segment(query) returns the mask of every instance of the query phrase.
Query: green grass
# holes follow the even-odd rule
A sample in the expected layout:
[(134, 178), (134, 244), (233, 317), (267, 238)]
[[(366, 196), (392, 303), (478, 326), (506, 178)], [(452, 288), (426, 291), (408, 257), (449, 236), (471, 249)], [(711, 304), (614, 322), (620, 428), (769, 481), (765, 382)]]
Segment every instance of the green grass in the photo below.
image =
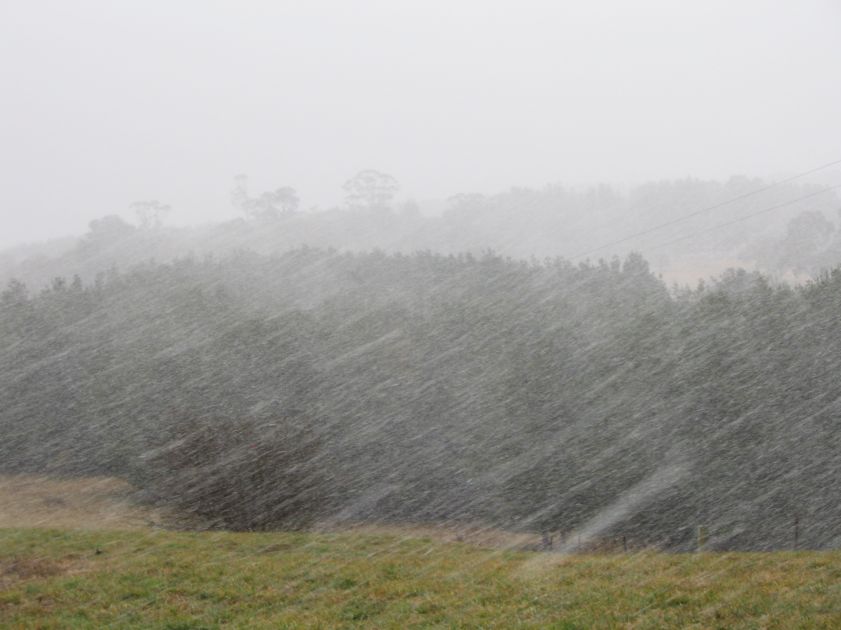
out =
[(536, 627), (541, 628), (841, 628), (841, 553), (800, 552), (676, 555), (649, 553), (607, 556), (573, 556), (493, 550), (395, 535), (266, 533), (261, 534), (144, 532), (100, 532), (0, 529), (0, 627), (19, 628), (339, 628), (343, 627), (418, 628)]

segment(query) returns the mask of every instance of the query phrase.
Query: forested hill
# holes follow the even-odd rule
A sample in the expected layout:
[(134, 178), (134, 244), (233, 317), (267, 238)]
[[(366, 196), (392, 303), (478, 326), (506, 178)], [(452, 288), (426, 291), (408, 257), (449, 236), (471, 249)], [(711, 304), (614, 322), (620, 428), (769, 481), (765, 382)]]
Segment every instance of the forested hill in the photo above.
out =
[[(693, 284), (732, 265), (754, 267), (775, 274), (813, 274), (841, 263), (841, 230), (837, 230), (841, 202), (834, 191), (810, 184), (772, 184), (764, 180), (735, 177), (723, 182), (690, 179), (649, 183), (624, 191), (604, 185), (579, 190), (554, 185), (539, 189), (516, 188), (495, 195), (463, 194), (450, 198), (441, 216), (424, 215), (418, 205), (394, 200), (367, 206), (351, 205), (324, 211), (301, 212), (269, 203), (277, 196), (292, 191), (287, 188), (246, 199), (243, 218), (222, 223), (191, 227), (170, 227), (141, 213), (136, 226), (115, 215), (94, 219), (82, 237), (0, 251), (0, 285), (14, 277), (39, 290), (57, 276), (78, 274), (86, 283), (111, 266), (123, 270), (146, 261), (168, 262), (186, 254), (224, 256), (242, 249), (271, 255), (304, 245), (350, 251), (414, 252), (428, 250), (446, 254), (468, 252), (478, 255), (487, 250), (518, 258), (601, 258), (624, 257), (631, 250), (647, 253), (653, 269), (671, 281)], [(624, 237), (661, 226), (629, 241)], [(726, 229), (715, 228), (723, 222), (729, 223)], [(267, 206), (258, 213), (252, 206)]]
[(579, 531), (589, 540), (622, 533), (635, 543), (688, 549), (698, 524), (706, 525), (718, 548), (760, 548), (789, 545), (793, 518), (801, 519), (801, 545), (841, 545), (841, 380), (841, 271), (828, 274), (801, 288), (775, 287), (758, 275), (732, 270), (708, 286), (672, 295), (638, 254), (612, 264), (528, 263), (490, 256), (347, 254), (304, 248), (274, 257), (245, 253), (199, 261), (190, 258), (103, 275), (94, 283), (59, 279), (41, 293), (11, 282), (0, 298), (0, 463), (4, 472), (104, 473), (125, 476), (146, 489), (149, 499), (174, 503), (218, 526), (257, 528), (304, 524), (314, 519), (470, 520), (515, 529)]

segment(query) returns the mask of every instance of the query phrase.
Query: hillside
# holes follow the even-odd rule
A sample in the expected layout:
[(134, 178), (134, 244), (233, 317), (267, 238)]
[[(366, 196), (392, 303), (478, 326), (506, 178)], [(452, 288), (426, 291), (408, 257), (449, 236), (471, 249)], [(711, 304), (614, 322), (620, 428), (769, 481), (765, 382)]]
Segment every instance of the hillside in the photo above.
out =
[[(0, 285), (15, 277), (38, 290), (58, 276), (78, 276), (88, 283), (111, 269), (126, 270), (148, 261), (167, 262), (187, 255), (224, 257), (243, 250), (272, 255), (304, 246), (348, 252), (382, 251), (409, 255), (420, 251), (480, 255), (490, 249), (500, 255), (523, 259), (565, 257), (575, 262), (623, 257), (632, 251), (642, 252), (667, 282), (695, 284), (700, 279), (723, 272), (729, 264), (759, 269), (767, 273), (809, 275), (841, 263), (841, 232), (836, 230), (841, 202), (835, 192), (814, 184), (773, 184), (767, 180), (733, 177), (723, 182), (691, 179), (653, 182), (622, 190), (605, 185), (577, 189), (554, 185), (539, 189), (517, 188), (491, 195), (463, 194), (451, 197), (442, 213), (426, 217), (415, 204), (399, 204), (368, 211), (343, 207), (320, 211), (279, 213), (270, 218), (240, 218), (221, 223), (184, 227), (138, 227), (113, 214), (92, 220), (86, 233), (74, 238), (0, 251)], [(625, 237), (658, 228), (631, 240)], [(675, 218), (692, 214), (688, 220), (675, 222)], [(730, 223), (726, 229), (715, 229), (721, 223)]]
[(34, 296), (19, 284), (6, 289), (0, 302), (0, 410), (0, 460), (4, 473), (120, 476), (144, 490), (146, 502), (191, 514), (209, 527), (244, 529), (306, 527), (313, 522), (481, 522), (488, 526), (523, 532), (577, 532), (585, 542), (624, 535), (634, 547), (693, 550), (697, 526), (707, 527), (714, 550), (838, 547), (841, 531), (837, 406), (841, 396), (837, 379), (840, 272), (797, 289), (773, 286), (762, 276), (734, 271), (698, 290), (670, 293), (638, 255), (610, 264), (575, 266), (562, 260), (531, 264), (490, 256), (347, 254), (304, 248), (274, 257), (243, 253), (227, 258), (146, 265), (126, 274), (113, 273), (92, 284), (63, 281)]

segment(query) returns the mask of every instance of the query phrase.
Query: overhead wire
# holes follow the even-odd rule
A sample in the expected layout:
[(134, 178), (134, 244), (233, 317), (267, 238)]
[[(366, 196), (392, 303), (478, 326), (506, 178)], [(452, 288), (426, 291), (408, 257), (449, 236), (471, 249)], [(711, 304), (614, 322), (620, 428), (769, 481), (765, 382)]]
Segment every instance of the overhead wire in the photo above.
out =
[(662, 248), (687, 239), (738, 223), (801, 201), (841, 188), (841, 184), (831, 185), (818, 191), (772, 206), (763, 209), (711, 227), (696, 231), (650, 247), (645, 248), (649, 251)]
[[(572, 256), (569, 260), (576, 260), (611, 247), (677, 224), (700, 215), (751, 197), (836, 165), (841, 164), (841, 159), (839, 159), (802, 172), (712, 205), (704, 207), (676, 218), (590, 249)], [(782, 205), (788, 205), (798, 200), (793, 200)], [(808, 195), (804, 198), (807, 198), (815, 195)]]

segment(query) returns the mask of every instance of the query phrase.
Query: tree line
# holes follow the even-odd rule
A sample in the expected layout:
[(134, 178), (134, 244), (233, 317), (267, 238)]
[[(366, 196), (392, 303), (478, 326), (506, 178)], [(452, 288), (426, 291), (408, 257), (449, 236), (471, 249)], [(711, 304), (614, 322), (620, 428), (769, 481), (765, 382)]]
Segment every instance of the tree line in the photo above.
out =
[[(116, 214), (94, 219), (82, 237), (14, 248), (0, 253), (0, 287), (16, 277), (37, 290), (59, 275), (77, 275), (91, 283), (97, 273), (113, 265), (124, 269), (152, 258), (167, 263), (191, 251), (196, 255), (226, 255), (243, 248), (270, 255), (305, 245), (349, 251), (381, 250), (408, 253), (427, 249), (446, 254), (468, 252), (478, 255), (488, 249), (517, 258), (574, 257), (612, 243), (617, 244), (596, 250), (599, 256), (626, 255), (630, 246), (650, 252), (653, 269), (681, 282), (690, 274), (705, 276), (720, 273), (722, 259), (775, 274), (800, 274), (801, 280), (841, 263), (841, 231), (836, 230), (841, 206), (837, 195), (811, 185), (782, 184), (774, 186), (762, 180), (735, 177), (723, 182), (686, 179), (645, 184), (624, 191), (604, 185), (578, 189), (556, 185), (536, 189), (515, 188), (495, 194), (456, 194), (446, 200), (417, 202), (398, 198), (399, 183), (388, 174), (366, 169), (348, 180), (343, 187), (345, 198), (342, 206), (324, 209), (310, 208), (293, 187), (283, 186), (261, 192), (253, 191), (246, 176), (237, 176), (230, 196), (238, 218), (218, 223), (189, 227), (166, 226), (167, 217), (178, 212), (155, 199), (133, 203), (134, 223)], [(720, 229), (714, 229), (724, 218), (744, 217), (769, 206), (777, 209)], [(659, 224), (663, 227), (628, 243), (619, 239)], [(706, 207), (719, 207), (718, 211), (697, 213), (691, 220), (674, 222), (675, 218)]]
[(841, 540), (841, 433), (838, 428), (841, 297), (841, 269), (827, 272), (800, 288), (774, 284), (762, 275), (735, 269), (697, 288), (669, 289), (639, 256), (575, 264), (563, 259), (520, 261), (494, 255), (350, 253), (304, 247), (269, 256), (241, 250), (222, 257), (186, 258), (100, 273), (91, 281), (59, 279), (39, 292), (13, 280), (0, 296), (0, 461), (3, 472), (119, 475), (136, 483), (148, 500), (174, 506), (212, 526), (245, 529), (304, 526), (316, 520), (474, 521), (511, 529), (583, 531), (596, 538), (622, 534), (635, 544), (690, 549), (698, 523), (708, 527), (711, 548), (756, 549), (787, 546), (791, 520), (799, 517), (801, 545), (835, 547)]

